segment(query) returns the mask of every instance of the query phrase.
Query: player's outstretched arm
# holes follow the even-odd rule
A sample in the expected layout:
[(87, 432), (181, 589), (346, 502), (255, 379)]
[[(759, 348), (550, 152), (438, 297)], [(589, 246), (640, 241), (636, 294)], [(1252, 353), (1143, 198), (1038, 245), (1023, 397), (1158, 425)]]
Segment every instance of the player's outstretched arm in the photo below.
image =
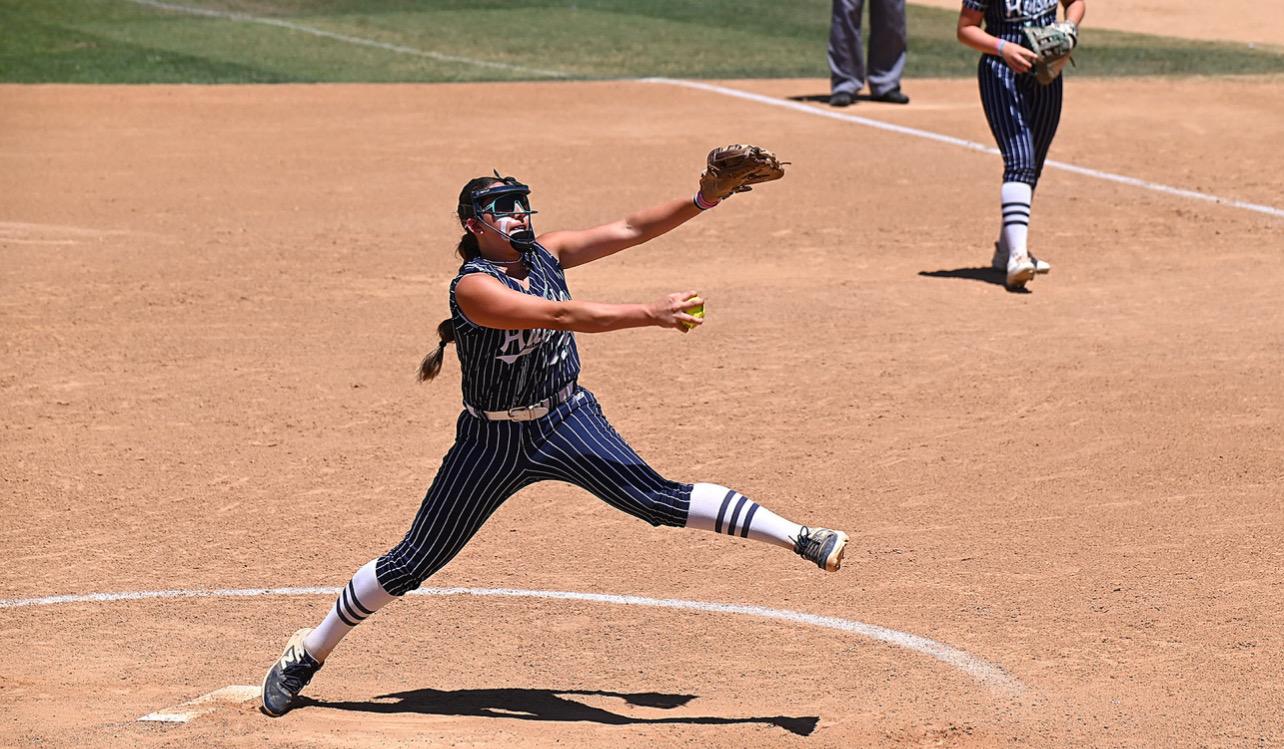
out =
[(649, 304), (613, 304), (572, 300), (554, 301), (514, 291), (487, 274), (475, 273), (464, 276), (456, 285), (456, 299), (464, 315), (474, 323), (484, 327), (507, 330), (540, 328), (592, 333), (651, 326), (675, 329), (685, 333), (702, 323), (704, 319), (687, 313), (704, 304), (695, 291), (673, 293)]
[(638, 211), (621, 220), (584, 230), (550, 232), (539, 237), (538, 241), (558, 259), (563, 268), (571, 268), (594, 261), (653, 239), (681, 225), (701, 212), (691, 199), (678, 199)]
[(623, 220), (588, 230), (550, 233), (539, 238), (542, 245), (556, 256), (564, 268), (582, 265), (647, 241), (672, 229), (734, 194), (751, 190), (753, 185), (780, 179), (784, 176), (784, 162), (780, 162), (773, 152), (756, 145), (733, 144), (711, 150), (706, 159), (706, 166), (700, 177), (699, 188), (692, 199), (671, 201), (636, 213)]

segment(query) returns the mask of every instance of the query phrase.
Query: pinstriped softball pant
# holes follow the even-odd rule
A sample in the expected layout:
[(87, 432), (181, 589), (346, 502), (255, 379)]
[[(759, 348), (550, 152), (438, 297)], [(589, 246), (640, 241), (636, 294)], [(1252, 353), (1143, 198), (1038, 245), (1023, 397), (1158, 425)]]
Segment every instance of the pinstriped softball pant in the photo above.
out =
[(520, 489), (543, 480), (563, 481), (585, 489), (616, 508), (654, 525), (683, 526), (687, 520), (692, 486), (664, 479), (640, 458), (606, 420), (595, 397), (583, 388), (543, 418), (529, 422), (485, 421), (462, 412), (458, 420), (456, 442), (448, 452), (404, 539), (377, 561), (376, 572), (379, 583), (391, 595), (401, 595), (416, 588), (455, 557), (501, 504)]
[(1061, 116), (1064, 79), (1059, 77), (1047, 86), (1040, 85), (1033, 74), (1015, 74), (1001, 59), (991, 55), (983, 55), (980, 60), (978, 71), (980, 94), (987, 120), (1004, 160), (1003, 182), (1020, 182), (1036, 186)]

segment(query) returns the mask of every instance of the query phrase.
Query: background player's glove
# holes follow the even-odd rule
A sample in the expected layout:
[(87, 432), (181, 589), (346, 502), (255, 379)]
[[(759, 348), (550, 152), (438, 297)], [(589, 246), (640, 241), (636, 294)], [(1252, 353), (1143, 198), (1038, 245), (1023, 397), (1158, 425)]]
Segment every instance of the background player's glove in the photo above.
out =
[(739, 192), (750, 191), (750, 185), (781, 179), (784, 175), (783, 165), (771, 151), (752, 145), (735, 144), (711, 150), (707, 158), (707, 165), (700, 178), (700, 193), (708, 202), (716, 202)]
[(1043, 85), (1048, 85), (1060, 75), (1067, 62), (1074, 62), (1070, 56), (1077, 43), (1077, 29), (1073, 23), (1064, 22), (1042, 27), (1027, 27), (1024, 31), (1031, 48), (1039, 57), (1033, 68), (1038, 82)]

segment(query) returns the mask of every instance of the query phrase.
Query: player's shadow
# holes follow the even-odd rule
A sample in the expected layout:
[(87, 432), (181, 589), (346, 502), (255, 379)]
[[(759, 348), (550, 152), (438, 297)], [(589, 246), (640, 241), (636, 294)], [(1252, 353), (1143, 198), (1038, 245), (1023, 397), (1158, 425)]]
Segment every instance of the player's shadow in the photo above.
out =
[(425, 688), (379, 696), (373, 701), (325, 701), (303, 696), (298, 699), (298, 708), (315, 707), (368, 713), (415, 713), (435, 715), (468, 716), (539, 721), (590, 722), (609, 725), (658, 724), (689, 724), (706, 725), (761, 724), (776, 726), (800, 736), (810, 735), (818, 725), (819, 716), (720, 717), (716, 716), (673, 717), (647, 717), (624, 715), (590, 705), (570, 698), (577, 695), (620, 699), (629, 706), (666, 710), (680, 707), (695, 699), (695, 695), (652, 693), (625, 693), (591, 690), (561, 690), (518, 688), (439, 690)]
[[(810, 102), (828, 104), (830, 98), (830, 94), (820, 94), (797, 95), (785, 97), (789, 100), (800, 102)], [(874, 100), (870, 94), (866, 93), (857, 93), (854, 97), (855, 102), (869, 102)]]
[(1027, 288), (1007, 288), (1006, 283), (1006, 273), (987, 266), (946, 269), (934, 271), (919, 271), (918, 276), (937, 278), (953, 278), (978, 281), (1002, 287), (1010, 293), (1019, 294), (1027, 294), (1031, 291)]

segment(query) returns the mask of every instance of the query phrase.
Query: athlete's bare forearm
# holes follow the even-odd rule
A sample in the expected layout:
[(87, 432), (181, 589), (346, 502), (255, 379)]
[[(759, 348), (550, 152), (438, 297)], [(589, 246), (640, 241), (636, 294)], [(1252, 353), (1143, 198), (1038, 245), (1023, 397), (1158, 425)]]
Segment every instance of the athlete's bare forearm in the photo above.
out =
[(1065, 19), (1075, 24), (1076, 27), (1080, 25), (1085, 14), (1086, 10), (1086, 5), (1085, 0), (1072, 0), (1064, 3), (1065, 11)]
[[(654, 326), (688, 332), (703, 323), (703, 300), (695, 290), (681, 292), (675, 292), (649, 304), (611, 304), (572, 301), (557, 303), (557, 322), (550, 327), (589, 333), (604, 332), (628, 328)], [(690, 314), (698, 308), (701, 312), (699, 317)]]
[(965, 45), (977, 51), (988, 54), (999, 54), (998, 47), (1001, 40), (985, 31), (981, 26), (983, 16), (981, 12), (964, 8), (961, 12), (958, 21), (956, 32), (957, 39)]
[(997, 48), (1000, 40), (982, 29), (980, 26), (960, 24), (957, 33), (958, 40), (965, 45), (977, 51), (987, 54), (997, 54)]
[(993, 35), (981, 28), (982, 13), (964, 7), (960, 14), (956, 33), (958, 40), (967, 46), (985, 54), (994, 55), (1000, 58), (1017, 73), (1026, 73), (1037, 59), (1037, 55), (1032, 51), (1018, 44), (1009, 42)]
[(504, 330), (547, 329), (591, 333), (650, 326), (687, 330), (691, 326), (698, 326), (703, 320), (692, 316), (687, 311), (704, 304), (696, 291), (675, 292), (649, 304), (617, 304), (572, 300), (558, 301), (520, 292), (507, 287), (486, 274), (475, 273), (464, 276), (456, 285), (456, 299), (462, 312), (474, 323), (484, 327)]
[(701, 212), (694, 204), (691, 198), (673, 200), (636, 212), (623, 220), (625, 231), (631, 234), (635, 240), (633, 244), (640, 244), (664, 234), (700, 214)]
[(552, 329), (586, 333), (596, 333), (655, 325), (655, 319), (647, 305), (641, 304), (619, 304), (592, 302), (574, 300), (554, 303), (552, 318), (547, 326)]
[(628, 328), (652, 326), (688, 332), (703, 323), (703, 313), (698, 317), (690, 314), (697, 309), (703, 310), (704, 301), (695, 290), (672, 293), (650, 304), (610, 304), (572, 301), (557, 303), (558, 324), (562, 325), (561, 329), (590, 333), (617, 330)]
[(586, 230), (551, 232), (540, 237), (541, 243), (558, 258), (564, 269), (579, 266), (646, 242), (668, 232), (699, 214), (700, 210), (690, 198), (673, 200), (635, 212), (623, 219)]

